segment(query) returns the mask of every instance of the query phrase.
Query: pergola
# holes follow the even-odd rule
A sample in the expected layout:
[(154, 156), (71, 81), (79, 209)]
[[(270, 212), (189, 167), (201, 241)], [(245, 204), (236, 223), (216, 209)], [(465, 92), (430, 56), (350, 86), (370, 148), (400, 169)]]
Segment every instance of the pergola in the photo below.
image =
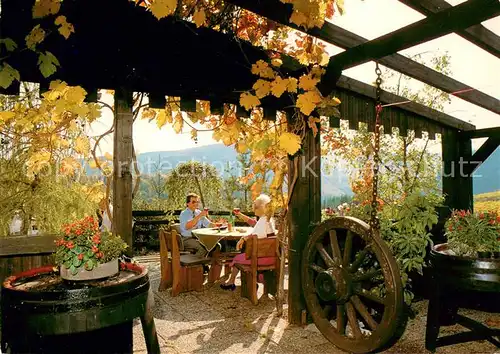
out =
[[(196, 99), (210, 100), (212, 113), (220, 113), (224, 103), (238, 104), (239, 92), (249, 89), (255, 80), (249, 69), (252, 63), (267, 57), (265, 52), (245, 42), (206, 28), (197, 28), (191, 23), (172, 18), (157, 20), (148, 12), (128, 1), (64, 0), (61, 10), (75, 27), (75, 33), (68, 40), (50, 36), (43, 45), (59, 59), (61, 67), (51, 79), (62, 79), (70, 84), (82, 86), (90, 93), (88, 99), (96, 99), (97, 89), (114, 89), (116, 122), (114, 139), (114, 229), (131, 245), (132, 201), (132, 92), (147, 92), (153, 105), (164, 106), (165, 96), (181, 97), (181, 107), (188, 110)], [(500, 38), (479, 24), (500, 14), (500, 3), (496, 0), (470, 0), (454, 7), (442, 0), (399, 0), (426, 15), (425, 19), (370, 41), (327, 22), (321, 28), (306, 30), (308, 34), (347, 50), (332, 57), (320, 87), (323, 94), (335, 90), (342, 102), (340, 106), (341, 118), (348, 120), (350, 129), (357, 129), (359, 122), (367, 123), (370, 128), (374, 127), (375, 87), (340, 75), (342, 70), (374, 60), (386, 66), (495, 113), (500, 114), (499, 100), (424, 66), (396, 53), (401, 50), (454, 32), (499, 58), (500, 53)], [(397, 127), (402, 136), (412, 129), (418, 138), (424, 130), (432, 140), (438, 132), (442, 137), (442, 154), (445, 171), (443, 190), (448, 208), (472, 208), (472, 173), (477, 165), (468, 162), (483, 162), (500, 144), (500, 128), (476, 130), (473, 125), (415, 103), (383, 108), (382, 117), (385, 132)], [(299, 163), (298, 178), (290, 204), (289, 303), (289, 321), (296, 324), (302, 322), (305, 312), (301, 281), (301, 252), (313, 227), (320, 222), (321, 209), (320, 160), (320, 140), (310, 132), (303, 143), (305, 164)], [(31, 11), (33, 0), (1, 0), (2, 15), (0, 25), (2, 35), (20, 43), (33, 26)], [(289, 22), (292, 7), (277, 0), (228, 0), (228, 2), (300, 31), (306, 31)], [(19, 70), (23, 81), (39, 82), (43, 91), (49, 83), (38, 71), (34, 54), (24, 50), (8, 62)], [(269, 99), (263, 102), (266, 119), (274, 119), (277, 110), (282, 110), (289, 102)], [(383, 91), (381, 99), (384, 104), (402, 102), (404, 98)], [(462, 159), (466, 163), (463, 175), (445, 173)], [(488, 137), (487, 141), (472, 155), (472, 138)], [(6, 93), (17, 94), (19, 87), (11, 86)], [(338, 124), (337, 119), (330, 119), (331, 127)]]

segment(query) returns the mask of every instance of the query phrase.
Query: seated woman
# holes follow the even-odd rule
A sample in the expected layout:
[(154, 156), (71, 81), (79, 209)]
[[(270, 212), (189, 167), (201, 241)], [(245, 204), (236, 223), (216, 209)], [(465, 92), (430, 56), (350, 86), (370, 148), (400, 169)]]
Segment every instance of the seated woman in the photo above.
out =
[[(274, 223), (274, 219), (272, 217), (268, 220), (266, 209), (271, 200), (269, 196), (262, 194), (253, 202), (253, 207), (255, 214), (259, 218), (252, 231), (250, 236), (255, 235), (259, 238), (265, 238), (271, 236), (275, 236), (276, 234)], [(232, 268), (231, 275), (227, 282), (220, 285), (223, 290), (235, 290), (236, 287), (234, 283), (239, 271), (234, 265), (237, 264), (250, 264), (251, 260), (246, 259), (246, 254), (243, 252), (234, 257), (232, 262), (230, 265)], [(259, 265), (271, 265), (275, 263), (275, 257), (265, 257), (263, 258), (259, 258)], [(241, 249), (245, 241), (249, 236), (240, 239), (237, 245), (237, 249)]]

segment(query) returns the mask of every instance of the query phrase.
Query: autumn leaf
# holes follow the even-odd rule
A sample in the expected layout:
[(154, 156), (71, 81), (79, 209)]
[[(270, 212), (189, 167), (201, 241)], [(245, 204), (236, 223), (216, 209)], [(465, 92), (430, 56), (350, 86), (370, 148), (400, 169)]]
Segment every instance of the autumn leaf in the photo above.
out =
[(287, 88), (288, 80), (283, 79), (279, 76), (275, 78), (275, 79), (271, 84), (271, 91), (274, 96), (279, 98), (286, 90)]
[(15, 114), (14, 112), (4, 111), (5, 112), (0, 112), (0, 122), (9, 120), (15, 116)]
[(59, 26), (58, 31), (61, 35), (67, 39), (69, 38), (70, 34), (75, 32), (74, 30), (74, 26), (70, 23), (67, 22), (66, 17), (61, 15), (61, 16), (56, 17), (55, 24)]
[(87, 93), (82, 87), (78, 86), (68, 86), (68, 87), (64, 95), (65, 99), (70, 103), (79, 104), (83, 103)]
[(197, 130), (193, 128), (191, 131), (191, 139), (197, 141), (198, 137), (198, 132)]
[(288, 154), (293, 155), (300, 149), (301, 145), (301, 138), (297, 135), (293, 133), (287, 132), (283, 132), (285, 133), (282, 133), (279, 139), (279, 147), (288, 153)]
[(113, 156), (108, 152), (106, 152), (104, 156), (106, 160), (112, 160), (113, 158)]
[(206, 16), (205, 11), (202, 7), (202, 9), (197, 8), (193, 16), (193, 20), (197, 27), (200, 27), (204, 25), (206, 20)]
[(268, 95), (271, 89), (271, 84), (268, 80), (258, 79), (252, 87), (255, 91), (256, 95), (258, 98), (262, 98)]
[(277, 58), (271, 60), (271, 65), (276, 67), (280, 67), (283, 63), (281, 59)]
[(87, 105), (89, 109), (88, 114), (88, 118), (89, 122), (93, 122), (94, 121), (101, 116), (101, 110), (98, 104), (95, 103)]
[(52, 14), (56, 14), (60, 11), (61, 1), (59, 0), (36, 0), (33, 6), (32, 11), (33, 18), (39, 18), (47, 16)]
[(177, 0), (156, 0), (151, 4), (150, 9), (153, 15), (158, 19), (160, 19), (168, 16), (173, 14), (175, 11), (177, 7)]
[(248, 148), (245, 142), (241, 141), (240, 141), (236, 143), (235, 148), (238, 153), (242, 154), (246, 152), (247, 152)]
[(166, 123), (167, 118), (166, 115), (166, 111), (161, 109), (157, 116), (157, 119), (156, 123), (158, 128), (161, 129)]
[(25, 38), (26, 45), (29, 49), (34, 50), (37, 44), (41, 43), (44, 40), (46, 32), (39, 26), (41, 25), (36, 25)]
[(147, 119), (151, 121), (152, 120), (156, 117), (157, 113), (154, 109), (149, 108), (145, 108), (141, 113), (141, 119)]
[[(13, 51), (17, 48), (17, 44), (10, 38), (3, 38), (5, 39), (0, 39), (0, 45), (3, 44), (8, 52), (12, 52)], [(0, 48), (1, 50), (1, 46)]]
[(343, 15), (345, 10), (344, 5), (344, 0), (335, 0), (335, 5), (336, 3), (337, 8), (339, 11), (340, 15)]
[(315, 138), (318, 132), (318, 128), (317, 123), (319, 123), (321, 119), (316, 117), (310, 116), (308, 118), (308, 126), (312, 129), (313, 133), (313, 135)]
[(321, 96), (315, 91), (308, 91), (302, 94), (299, 94), (296, 102), (296, 106), (299, 107), (300, 110), (303, 114), (308, 115), (314, 110), (317, 104), (321, 102)]
[(56, 57), (51, 53), (47, 51), (45, 53), (41, 52), (38, 59), (38, 64), (40, 71), (45, 78), (49, 77), (50, 76), (57, 70), (56, 66), (60, 66), (60, 64)]
[(93, 159), (91, 159), (88, 163), (90, 168), (94, 169), (97, 168), (97, 164), (95, 160)]
[(298, 84), (298, 80), (296, 78), (292, 77), (290, 77), (289, 79), (288, 77), (287, 87), (286, 87), (288, 92), (292, 93), (296, 93), (297, 91)]
[(295, 25), (300, 26), (304, 25), (305, 28), (307, 23), (307, 18), (302, 12), (294, 11), (291, 16), (289, 20), (292, 23), (297, 24)]
[(240, 96), (240, 105), (244, 107), (247, 111), (261, 104), (259, 98), (248, 92), (243, 92)]
[(15, 79), (16, 80), (20, 81), (20, 75), (18, 71), (5, 62), (3, 62), (3, 63), (0, 67), (0, 87), (5, 88), (9, 87), (12, 83)]
[(79, 163), (74, 158), (70, 157), (65, 157), (61, 162), (60, 168), (60, 172), (67, 175), (74, 175), (75, 171), (79, 169), (81, 167)]
[(268, 65), (268, 63), (262, 60), (260, 60), (253, 64), (251, 70), (252, 74), (257, 75), (263, 78), (273, 79), (275, 77), (275, 73), (273, 69)]
[(255, 199), (261, 194), (264, 181), (260, 178), (258, 178), (252, 185), (251, 187), (252, 199)]
[(74, 148), (77, 153), (85, 155), (88, 154), (88, 153), (90, 149), (90, 143), (87, 137), (81, 136), (76, 139), (74, 143)]
[(174, 131), (178, 134), (182, 132), (182, 130), (184, 122), (181, 112), (177, 112), (177, 113), (174, 118), (174, 122), (173, 127)]
[(50, 152), (44, 151), (40, 151), (42, 152), (37, 152), (31, 155), (27, 162), (27, 174), (30, 175), (37, 173), (43, 169), (43, 167), (47, 166), (50, 160), (51, 156)]
[(304, 90), (311, 90), (315, 88), (317, 83), (319, 82), (319, 79), (314, 78), (310, 75), (302, 75), (299, 80), (299, 87)]

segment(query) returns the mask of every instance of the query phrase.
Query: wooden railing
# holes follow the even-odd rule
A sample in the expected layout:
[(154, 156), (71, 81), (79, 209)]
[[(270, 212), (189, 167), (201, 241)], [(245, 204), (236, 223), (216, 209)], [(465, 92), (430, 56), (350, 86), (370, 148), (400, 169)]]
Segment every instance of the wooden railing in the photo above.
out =
[(54, 264), (53, 254), (55, 251), (55, 241), (60, 235), (40, 235), (38, 236), (16, 236), (0, 237), (0, 283), (7, 276), (34, 268)]

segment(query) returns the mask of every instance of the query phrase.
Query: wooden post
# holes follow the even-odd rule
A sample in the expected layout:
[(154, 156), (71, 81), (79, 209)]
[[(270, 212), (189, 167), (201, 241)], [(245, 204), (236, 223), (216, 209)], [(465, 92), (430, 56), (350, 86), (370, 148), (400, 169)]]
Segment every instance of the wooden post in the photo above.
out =
[(117, 89), (115, 92), (115, 120), (114, 143), (113, 172), (113, 220), (112, 224), (113, 232), (121, 236), (124, 241), (128, 244), (127, 255), (132, 255), (132, 185), (132, 176), (131, 172), (132, 164), (132, 136), (133, 114), (132, 93), (122, 89)]
[[(469, 166), (472, 161), (472, 146), (471, 139), (463, 136), (455, 130), (449, 129), (444, 129), (442, 136), (443, 181), (443, 194), (445, 194), (445, 200), (444, 204), (450, 209), (468, 209), (472, 210), (473, 202), (472, 177), (468, 172)], [(440, 217), (447, 217), (450, 215), (444, 215)]]
[(303, 143), (303, 154), (297, 157), (296, 169), (292, 160), (289, 166), (289, 177), (290, 181), (294, 179), (294, 174), (297, 173), (297, 180), (295, 184), (289, 207), (288, 216), (288, 220), (290, 233), (289, 246), (289, 268), (288, 317), (289, 323), (299, 325), (303, 323), (302, 314), (306, 308), (303, 294), (301, 278), (302, 268), (302, 252), (310, 234), (313, 229), (321, 220), (321, 166), (320, 133), (315, 138), (309, 129)]

